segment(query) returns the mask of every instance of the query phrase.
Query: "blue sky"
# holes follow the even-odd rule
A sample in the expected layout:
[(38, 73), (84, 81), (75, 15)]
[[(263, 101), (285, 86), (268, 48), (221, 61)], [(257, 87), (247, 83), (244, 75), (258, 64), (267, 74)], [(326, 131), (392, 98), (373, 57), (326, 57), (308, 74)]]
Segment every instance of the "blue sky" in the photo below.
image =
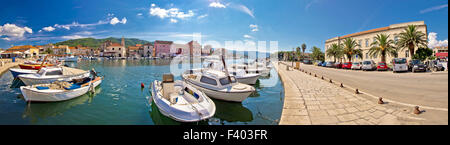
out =
[(425, 21), (428, 27), (428, 32), (436, 36), (432, 44), (441, 45), (448, 45), (448, 0), (397, 0), (393, 1), (381, 0), (125, 0), (96, 0), (92, 1), (84, 0), (18, 0), (5, 2), (0, 5), (0, 48), (8, 48), (12, 45), (41, 45), (76, 38), (92, 37), (96, 38), (117, 37), (137, 38), (150, 41), (159, 40), (170, 40), (181, 43), (185, 43), (192, 39), (193, 33), (202, 33), (202, 42), (216, 41), (225, 46), (225, 41), (278, 41), (279, 48), (289, 50), (305, 42), (309, 48), (316, 46), (323, 49), (325, 40), (336, 36), (387, 26), (391, 24), (415, 21)]

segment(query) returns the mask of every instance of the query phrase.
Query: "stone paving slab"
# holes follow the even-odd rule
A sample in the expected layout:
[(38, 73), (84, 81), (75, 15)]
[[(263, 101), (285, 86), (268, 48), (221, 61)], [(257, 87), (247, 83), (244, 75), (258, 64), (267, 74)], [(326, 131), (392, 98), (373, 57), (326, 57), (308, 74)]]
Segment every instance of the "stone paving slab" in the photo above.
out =
[(418, 116), (419, 115), (412, 114), (411, 110), (405, 110), (405, 108), (397, 107), (385, 104), (379, 105), (376, 101), (370, 100), (341, 88), (337, 85), (331, 83), (327, 80), (323, 80), (319, 77), (314, 77), (314, 74), (310, 75), (297, 70), (286, 70), (286, 64), (274, 64), (275, 68), (278, 72), (284, 86), (285, 94), (283, 109), (281, 118), (279, 124), (282, 125), (406, 125), (417, 125), (422, 124), (423, 119)]

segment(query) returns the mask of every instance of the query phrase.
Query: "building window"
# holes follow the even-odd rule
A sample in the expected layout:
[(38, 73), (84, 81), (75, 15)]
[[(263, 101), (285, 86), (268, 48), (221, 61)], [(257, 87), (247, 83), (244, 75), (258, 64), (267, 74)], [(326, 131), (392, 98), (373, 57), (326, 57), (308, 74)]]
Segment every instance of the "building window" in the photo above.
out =
[(362, 40), (359, 40), (358, 45), (359, 43), (359, 48), (361, 48), (362, 44)]
[(397, 43), (398, 41), (398, 36), (395, 36), (394, 38), (394, 42)]
[(366, 57), (366, 59), (369, 58), (369, 54), (367, 52), (366, 55), (365, 59)]
[(111, 49), (114, 50), (114, 48)]
[(366, 47), (369, 47), (369, 39), (366, 39), (365, 44)]
[(376, 42), (377, 41), (375, 36), (373, 39), (373, 42)]
[(409, 57), (409, 53), (407, 49), (405, 52), (405, 57), (409, 58), (407, 57)]
[(121, 48), (118, 49), (121, 50)]

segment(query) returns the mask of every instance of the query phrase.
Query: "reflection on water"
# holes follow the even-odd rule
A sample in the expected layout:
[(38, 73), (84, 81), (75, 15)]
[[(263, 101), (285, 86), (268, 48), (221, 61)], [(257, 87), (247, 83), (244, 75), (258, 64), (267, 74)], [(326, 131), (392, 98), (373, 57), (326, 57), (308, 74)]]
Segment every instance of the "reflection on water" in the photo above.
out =
[(215, 100), (213, 100), (216, 106), (216, 112), (214, 116), (214, 117), (218, 118), (222, 121), (233, 122), (248, 122), (253, 120), (253, 116), (252, 112), (241, 104), (242, 103), (227, 102), (214, 99)]
[[(25, 110), (22, 116), (24, 118), (30, 118), (32, 123), (36, 123), (40, 119), (44, 120), (49, 117), (55, 117), (61, 115), (66, 111), (78, 105), (81, 105), (87, 103), (91, 103), (94, 98), (97, 94), (101, 93), (102, 88), (101, 90), (100, 86), (96, 86), (95, 93), (88, 93), (79, 97), (69, 100), (58, 102), (35, 102), (29, 103), (25, 106)], [(22, 100), (23, 99), (23, 95), (20, 95)]]

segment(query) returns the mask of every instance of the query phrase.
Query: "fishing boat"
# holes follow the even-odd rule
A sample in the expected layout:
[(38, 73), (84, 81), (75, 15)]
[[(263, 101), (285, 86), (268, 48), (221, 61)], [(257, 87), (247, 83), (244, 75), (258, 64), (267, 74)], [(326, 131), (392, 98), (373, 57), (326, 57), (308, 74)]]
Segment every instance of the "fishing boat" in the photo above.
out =
[(47, 67), (41, 69), (35, 73), (33, 74), (27, 74), (19, 75), (18, 78), (23, 81), (25, 85), (46, 84), (51, 83), (55, 81), (69, 81), (75, 79), (84, 78), (89, 76), (89, 72), (87, 71), (82, 70), (73, 68), (65, 67)]
[(22, 69), (29, 69), (38, 70), (42, 68), (42, 67), (55, 66), (52, 64), (47, 63), (45, 64), (19, 64), (19, 67)]
[(26, 69), (14, 68), (10, 68), (9, 70), (13, 76), (15, 78), (19, 76), (19, 75), (26, 74), (33, 74), (37, 72), (39, 70), (30, 69)]
[(88, 77), (77, 80), (67, 82), (65, 81), (59, 81), (47, 84), (42, 84), (26, 86), (21, 86), (20, 89), (26, 101), (41, 102), (54, 102), (63, 101), (75, 98), (87, 93), (90, 90), (94, 90), (102, 81), (103, 77), (96, 77), (93, 79)]
[(251, 93), (255, 91), (255, 88), (249, 85), (237, 82), (234, 76), (228, 75), (222, 71), (212, 70), (208, 70), (201, 73), (183, 74), (182, 77), (185, 82), (193, 86), (199, 90), (205, 92), (206, 95), (212, 98), (222, 100), (236, 102), (241, 102), (247, 98)]
[(173, 119), (180, 122), (196, 122), (201, 121), (207, 119), (211, 117), (215, 114), (216, 108), (214, 103), (206, 94), (186, 83), (182, 81), (174, 81), (173, 75), (169, 74), (165, 74), (163, 77), (163, 81), (159, 81), (155, 80), (152, 84), (151, 90), (152, 98), (159, 110), (163, 115)]

